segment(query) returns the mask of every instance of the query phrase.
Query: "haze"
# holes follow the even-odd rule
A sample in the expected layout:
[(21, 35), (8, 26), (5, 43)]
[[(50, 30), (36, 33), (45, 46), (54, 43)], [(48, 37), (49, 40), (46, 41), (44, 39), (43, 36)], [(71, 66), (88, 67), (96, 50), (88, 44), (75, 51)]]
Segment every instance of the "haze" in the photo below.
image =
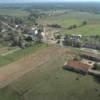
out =
[(37, 0), (39, 1), (35, 0), (0, 0), (0, 3), (22, 3), (35, 2), (99, 2), (100, 0)]

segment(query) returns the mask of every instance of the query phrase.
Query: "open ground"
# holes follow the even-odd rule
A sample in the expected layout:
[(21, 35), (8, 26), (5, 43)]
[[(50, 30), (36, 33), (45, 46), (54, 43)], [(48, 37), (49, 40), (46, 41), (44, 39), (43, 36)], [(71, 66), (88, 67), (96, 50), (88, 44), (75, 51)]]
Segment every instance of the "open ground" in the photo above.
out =
[[(100, 20), (99, 22), (100, 14), (96, 14), (89, 12), (73, 11), (70, 10), (66, 12), (56, 16), (57, 15), (48, 16), (38, 20), (40, 24), (41, 23), (45, 25), (50, 24), (56, 24), (61, 25), (62, 28), (60, 28), (60, 33), (63, 34), (75, 34), (90, 35), (100, 35), (99, 29), (100, 25)], [(70, 30), (66, 29), (71, 25), (77, 25), (78, 27), (74, 29)], [(87, 21), (87, 25), (80, 27), (79, 27), (82, 23), (83, 21)]]
[[(0, 44), (0, 100), (100, 100), (100, 77), (99, 80), (98, 80), (92, 76), (89, 75), (83, 76), (77, 73), (70, 72), (66, 70), (63, 69), (63, 66), (66, 61), (76, 55), (80, 50), (75, 48), (69, 47), (61, 47), (52, 45), (40, 44), (32, 43), (34, 44), (30, 47), (16, 51), (14, 47), (14, 49), (8, 50), (8, 47), (4, 47)], [(70, 10), (66, 11), (62, 10), (54, 11), (52, 16), (52, 11), (48, 10), (43, 12), (43, 13), (47, 14), (42, 16), (44, 17), (39, 17), (37, 20), (38, 24), (40, 24), (45, 26), (48, 24), (52, 25), (53, 24), (57, 24), (62, 26), (58, 29), (60, 34), (72, 34), (93, 35), (100, 35), (100, 13), (97, 14), (92, 12), (78, 11)], [(5, 15), (16, 17), (21, 17), (19, 18), (25, 19), (29, 14), (30, 16), (30, 11), (21, 9), (11, 9), (3, 8), (5, 9), (0, 9), (0, 15), (3, 16), (7, 16)], [(76, 26), (77, 24), (77, 28), (68, 31), (68, 27), (75, 24)], [(87, 21), (87, 24), (83, 26), (79, 27), (82, 23), (83, 21)], [(51, 33), (57, 29), (51, 28), (51, 31), (48, 32)], [(25, 23), (30, 23), (30, 21), (26, 22), (25, 20)], [(32, 20), (31, 23), (33, 24)]]
[(49, 46), (49, 47), (41, 49), (36, 52), (21, 59), (13, 63), (0, 68), (0, 88), (1, 86), (0, 95), (0, 99), (3, 100), (52, 100), (62, 100), (60, 99), (66, 100), (66, 98), (69, 100), (93, 100), (99, 100), (100, 98), (100, 87), (99, 83), (95, 81), (93, 77), (86, 75), (88, 76), (82, 76), (78, 74), (70, 72), (67, 71), (62, 68), (65, 61), (76, 54), (76, 52), (74, 52), (70, 49), (66, 48), (62, 48), (58, 46)]

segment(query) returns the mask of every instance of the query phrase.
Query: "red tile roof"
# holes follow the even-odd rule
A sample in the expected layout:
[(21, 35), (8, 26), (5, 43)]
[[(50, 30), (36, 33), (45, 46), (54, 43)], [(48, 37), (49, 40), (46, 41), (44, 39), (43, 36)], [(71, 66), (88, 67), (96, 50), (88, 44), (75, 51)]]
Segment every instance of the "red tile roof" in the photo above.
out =
[(80, 71), (88, 72), (88, 70), (90, 67), (90, 65), (83, 63), (79, 61), (75, 61), (71, 60), (67, 62), (67, 64), (66, 68), (67, 66), (73, 68), (77, 70), (82, 70)]

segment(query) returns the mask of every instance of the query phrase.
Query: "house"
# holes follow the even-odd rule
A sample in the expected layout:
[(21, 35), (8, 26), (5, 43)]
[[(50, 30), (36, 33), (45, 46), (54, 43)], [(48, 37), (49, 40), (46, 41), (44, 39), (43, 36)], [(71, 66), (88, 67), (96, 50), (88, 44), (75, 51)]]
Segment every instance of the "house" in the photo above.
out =
[(89, 69), (91, 66), (87, 64), (83, 63), (79, 61), (69, 60), (68, 62), (64, 64), (64, 69), (65, 69), (79, 73), (83, 74), (87, 74)]
[(78, 34), (80, 35), (72, 34), (71, 37), (72, 40), (80, 40), (82, 37), (82, 35)]
[(80, 54), (80, 56), (86, 59), (92, 60), (98, 62), (100, 62), (100, 55), (93, 54), (89, 53), (84, 53)]
[(100, 50), (100, 44), (98, 43), (93, 43), (95, 44), (91, 43), (86, 43), (82, 46), (85, 48), (88, 48)]
[(90, 52), (81, 52), (80, 55), (81, 57), (86, 59), (98, 62), (100, 62), (100, 54), (98, 54)]
[(27, 34), (24, 34), (24, 36), (26, 39), (30, 39), (31, 40), (36, 41), (38, 32), (39, 31), (35, 28), (30, 29), (32, 30), (28, 30)]
[(39, 42), (41, 42), (43, 38), (42, 34), (43, 33), (38, 30), (40, 29), (33, 28), (35, 29), (31, 30), (26, 34), (24, 34), (25, 39), (28, 40)]
[(91, 60), (96, 62), (100, 62), (100, 55), (99, 51), (93, 49), (81, 48), (80, 55), (81, 57), (86, 59)]

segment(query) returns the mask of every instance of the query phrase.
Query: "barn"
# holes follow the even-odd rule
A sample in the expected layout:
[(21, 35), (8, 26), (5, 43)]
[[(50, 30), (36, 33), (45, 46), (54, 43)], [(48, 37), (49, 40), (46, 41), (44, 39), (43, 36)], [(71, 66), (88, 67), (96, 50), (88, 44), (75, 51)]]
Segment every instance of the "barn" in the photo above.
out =
[(87, 64), (83, 63), (79, 61), (70, 60), (64, 64), (64, 69), (65, 69), (79, 73), (83, 74), (87, 74), (89, 69), (91, 66)]
[(81, 57), (86, 59), (98, 62), (100, 62), (100, 54), (96, 54), (89, 52), (82, 52), (80, 55)]

